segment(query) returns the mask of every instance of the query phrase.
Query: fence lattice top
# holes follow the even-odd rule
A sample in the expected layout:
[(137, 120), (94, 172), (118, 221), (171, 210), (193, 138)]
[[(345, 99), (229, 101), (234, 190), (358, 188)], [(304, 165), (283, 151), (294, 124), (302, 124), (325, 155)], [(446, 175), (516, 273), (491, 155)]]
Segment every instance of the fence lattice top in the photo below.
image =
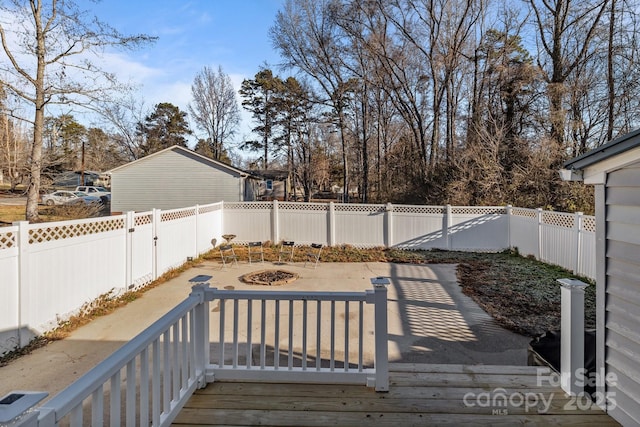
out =
[(196, 215), (196, 210), (193, 208), (189, 208), (187, 209), (183, 209), (175, 210), (164, 212), (162, 212), (161, 217), (161, 222), (170, 221), (190, 217)]
[(65, 224), (58, 223), (56, 226), (46, 226), (46, 224), (29, 230), (29, 244), (40, 243), (50, 241), (67, 239), (75, 237), (112, 231), (124, 228), (125, 222), (123, 218), (112, 219), (88, 222)]
[(4, 233), (0, 233), (0, 249), (9, 249), (16, 246), (16, 234), (12, 232), (6, 232)]

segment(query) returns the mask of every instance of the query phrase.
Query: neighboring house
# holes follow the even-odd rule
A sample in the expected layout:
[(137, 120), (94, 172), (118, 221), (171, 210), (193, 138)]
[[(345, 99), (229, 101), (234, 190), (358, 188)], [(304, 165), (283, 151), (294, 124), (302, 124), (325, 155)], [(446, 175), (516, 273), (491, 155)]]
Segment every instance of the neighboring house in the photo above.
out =
[(111, 213), (131, 211), (146, 211), (154, 208), (169, 209), (220, 202), (254, 201), (258, 179), (244, 171), (201, 155), (184, 147), (173, 146), (116, 168), (108, 172), (111, 177)]
[(68, 172), (63, 172), (57, 175), (53, 178), (53, 187), (63, 187), (68, 188), (75, 187), (81, 185), (94, 185), (95, 181), (100, 177), (100, 173), (95, 171), (66, 171)]
[(636, 130), (565, 163), (561, 176), (567, 180), (579, 180), (595, 186), (596, 206), (596, 285), (597, 297), (596, 304), (597, 314), (596, 363), (597, 373), (608, 377), (606, 384), (598, 388), (599, 395), (611, 397), (608, 413), (623, 425), (640, 425), (640, 130)]
[[(275, 200), (284, 201), (289, 200), (293, 197), (290, 176), (287, 170), (261, 170), (257, 171), (250, 171), (262, 179), (259, 184), (257, 196), (258, 200), (263, 200), (268, 201)], [(298, 194), (298, 196), (302, 196), (302, 194)]]

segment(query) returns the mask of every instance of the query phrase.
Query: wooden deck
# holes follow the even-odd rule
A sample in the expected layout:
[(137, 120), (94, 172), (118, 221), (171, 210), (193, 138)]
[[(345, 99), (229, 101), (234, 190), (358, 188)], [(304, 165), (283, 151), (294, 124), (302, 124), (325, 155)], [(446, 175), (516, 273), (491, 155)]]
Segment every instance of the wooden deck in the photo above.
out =
[(567, 397), (559, 387), (551, 385), (546, 377), (540, 386), (536, 367), (520, 366), (488, 366), (391, 364), (390, 392), (378, 393), (364, 386), (342, 385), (331, 385), (215, 382), (193, 394), (173, 424), (177, 426), (213, 425), (326, 426), (368, 426), (485, 425), (541, 425), (618, 426), (616, 422), (596, 406)]

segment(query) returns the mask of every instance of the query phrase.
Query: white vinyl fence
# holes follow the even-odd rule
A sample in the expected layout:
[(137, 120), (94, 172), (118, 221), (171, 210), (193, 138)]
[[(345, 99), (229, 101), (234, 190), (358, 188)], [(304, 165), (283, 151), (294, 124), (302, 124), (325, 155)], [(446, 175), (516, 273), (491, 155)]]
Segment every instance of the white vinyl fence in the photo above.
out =
[(383, 246), (410, 249), (435, 249), (477, 251), (498, 251), (514, 247), (524, 256), (531, 255), (545, 262), (562, 266), (588, 278), (595, 278), (595, 217), (512, 207), (477, 207), (296, 203), (274, 202), (221, 203), (163, 211), (158, 210), (107, 217), (37, 224), (22, 222), (0, 229), (0, 335), (0, 355), (27, 344), (34, 336), (52, 328), (101, 295), (143, 287), (164, 273), (211, 249), (211, 239), (221, 242), (223, 234), (236, 234), (233, 243), (244, 244), (251, 241), (271, 241), (292, 240), (298, 245), (317, 243), (331, 246), (348, 245), (362, 248)]
[(221, 229), (222, 203), (170, 211), (132, 212), (117, 216), (35, 224), (20, 222), (12, 226), (0, 228), (0, 290), (3, 296), (0, 300), (0, 354), (25, 345), (35, 336), (56, 326), (102, 295), (143, 287), (171, 269), (181, 266), (190, 257), (195, 257), (211, 249), (211, 238), (221, 238), (216, 232)]

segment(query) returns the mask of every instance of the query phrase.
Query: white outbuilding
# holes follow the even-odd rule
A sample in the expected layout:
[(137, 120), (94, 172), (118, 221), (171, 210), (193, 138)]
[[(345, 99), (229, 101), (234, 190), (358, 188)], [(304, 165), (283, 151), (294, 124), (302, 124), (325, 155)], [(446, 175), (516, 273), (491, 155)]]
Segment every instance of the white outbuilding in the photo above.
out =
[(256, 190), (259, 180), (242, 170), (199, 154), (182, 146), (173, 146), (108, 171), (111, 177), (111, 213), (119, 213), (130, 211), (147, 211), (153, 209), (170, 209), (207, 204), (223, 201), (227, 202), (252, 201), (256, 199)]

